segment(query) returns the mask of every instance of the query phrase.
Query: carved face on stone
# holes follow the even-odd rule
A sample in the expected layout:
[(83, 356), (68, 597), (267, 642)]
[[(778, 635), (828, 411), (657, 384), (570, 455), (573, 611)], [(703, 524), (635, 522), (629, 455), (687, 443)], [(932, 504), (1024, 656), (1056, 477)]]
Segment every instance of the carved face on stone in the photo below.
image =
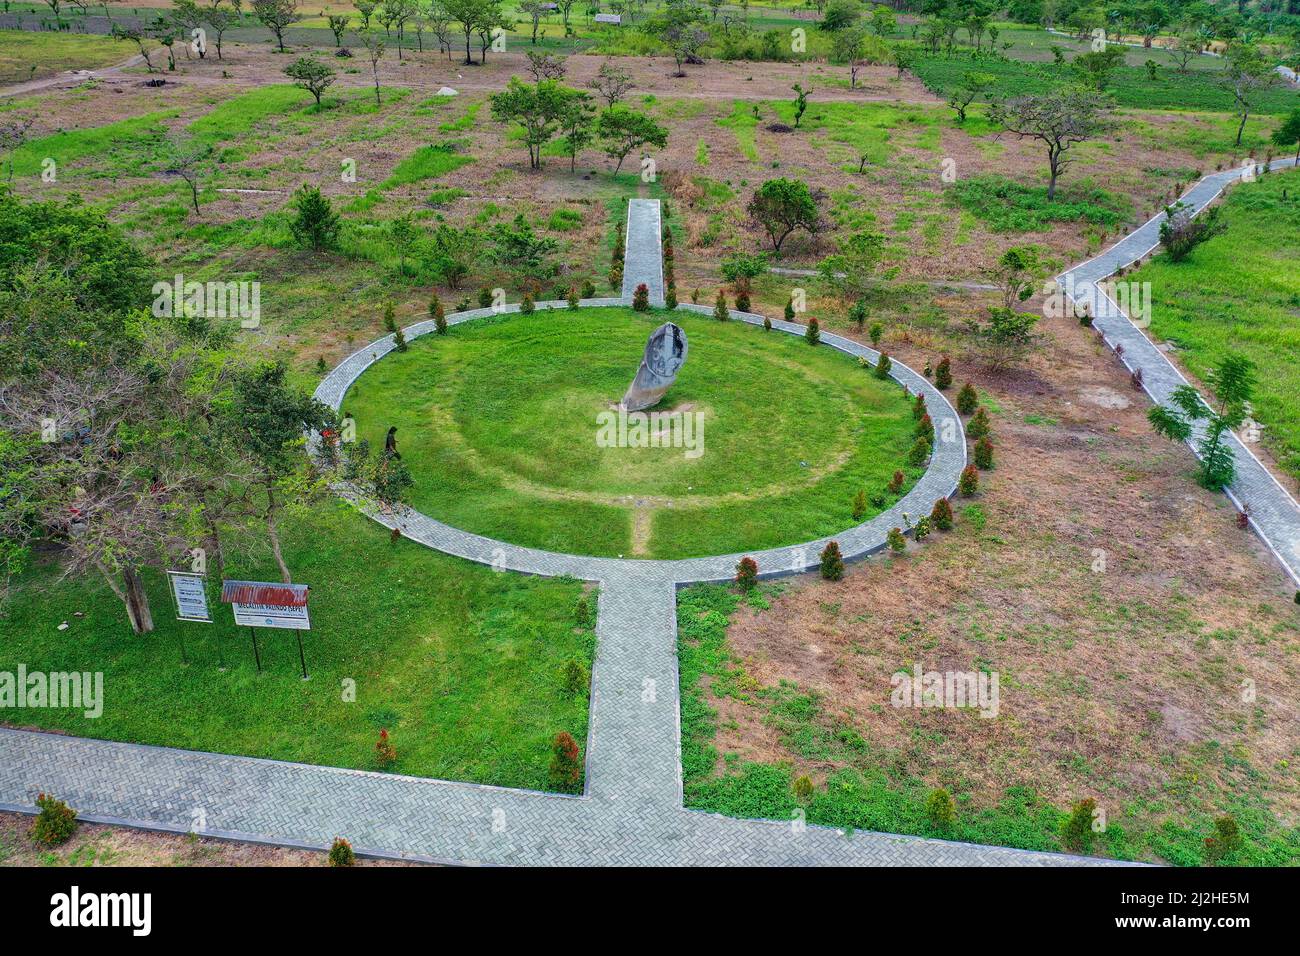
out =
[(665, 323), (654, 332), (647, 343), (644, 358), (647, 368), (658, 377), (672, 379), (684, 364), (687, 350), (686, 338), (682, 329), (673, 323)]

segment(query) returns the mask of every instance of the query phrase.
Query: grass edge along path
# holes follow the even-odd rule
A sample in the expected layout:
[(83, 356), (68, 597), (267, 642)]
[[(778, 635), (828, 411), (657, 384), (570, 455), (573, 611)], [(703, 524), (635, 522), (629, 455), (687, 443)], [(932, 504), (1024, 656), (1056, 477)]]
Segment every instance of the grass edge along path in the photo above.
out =
[[(263, 673), (257, 674), (248, 628), (235, 628), (230, 609), (209, 592), (214, 624), (178, 623), (162, 575), (146, 575), (156, 630), (144, 636), (132, 636), (119, 601), (98, 578), (60, 581), (47, 560), (20, 580), (0, 622), (0, 672), (103, 671), (103, 716), (89, 720), (78, 710), (27, 708), (0, 712), (9, 725), (105, 739), (549, 791), (551, 744), (559, 731), (569, 731), (585, 753), (588, 718), (586, 679), (594, 656), (595, 593), (588, 593), (589, 624), (575, 627), (575, 606), (585, 587), (577, 581), (496, 574), (492, 569), (438, 553), (408, 540), (390, 541), (389, 533), (339, 501), (329, 500), (285, 529), (286, 558), (297, 581), (311, 585), (311, 630), (303, 634), (310, 680), (301, 681), (296, 640), (290, 631), (258, 630)], [(228, 579), (278, 580), (273, 563), (262, 559), (226, 569)], [(377, 764), (374, 750), (381, 729), (389, 730), (399, 758), (390, 767)], [(583, 687), (569, 689), (571, 663)], [(180, 663), (182, 642), (189, 664)]]

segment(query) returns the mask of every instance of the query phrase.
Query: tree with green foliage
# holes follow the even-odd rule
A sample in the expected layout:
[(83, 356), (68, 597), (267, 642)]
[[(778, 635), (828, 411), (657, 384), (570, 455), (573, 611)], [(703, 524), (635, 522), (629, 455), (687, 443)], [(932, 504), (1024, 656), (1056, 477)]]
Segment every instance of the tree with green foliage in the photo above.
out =
[(852, 28), (857, 25), (862, 9), (861, 4), (855, 0), (828, 0), (823, 10), (819, 28), (828, 33), (832, 33)]
[(1054, 263), (1046, 257), (1042, 247), (1031, 244), (1006, 248), (993, 267), (985, 270), (983, 275), (1002, 293), (1003, 307), (1010, 308), (1031, 298), (1042, 281), (1054, 267)]
[(989, 120), (1022, 138), (1030, 138), (1041, 142), (1047, 150), (1050, 177), (1047, 192), (1047, 201), (1054, 201), (1059, 174), (1067, 167), (1067, 154), (1074, 145), (1102, 136), (1113, 128), (1112, 101), (1106, 95), (1094, 90), (1068, 87), (1012, 97), (989, 107)]
[(837, 240), (838, 251), (825, 257), (818, 266), (822, 278), (846, 300), (862, 301), (880, 286), (880, 279), (876, 273), (885, 253), (885, 236), (881, 233), (868, 230), (859, 230)]
[(242, 0), (208, 0), (208, 4), (202, 15), (214, 38), (214, 44), (219, 61), (223, 59), (223, 37), (230, 27), (237, 25), (242, 20)]
[(1198, 437), (1197, 453), (1200, 460), (1199, 479), (1202, 485), (1212, 490), (1220, 490), (1232, 483), (1236, 476), (1235, 454), (1226, 437), (1243, 424), (1249, 413), (1255, 378), (1252, 362), (1242, 356), (1230, 353), (1221, 359), (1211, 378), (1218, 407), (1211, 406), (1190, 384), (1182, 384), (1171, 393), (1169, 405), (1156, 405), (1148, 413), (1149, 420), (1159, 435), (1174, 441), (1187, 442)]
[(1120, 44), (1109, 44), (1100, 50), (1093, 50), (1077, 55), (1071, 63), (1070, 67), (1079, 83), (1085, 87), (1099, 92), (1105, 90), (1115, 70), (1124, 64), (1127, 53)]
[(1200, 215), (1195, 215), (1195, 209), (1179, 201), (1165, 208), (1165, 216), (1159, 228), (1159, 239), (1171, 261), (1176, 263), (1186, 260), (1197, 246), (1225, 231), (1228, 225), (1222, 218), (1220, 207), (1214, 206), (1202, 211)]
[(523, 132), (522, 139), (528, 150), (531, 169), (540, 169), (542, 148), (554, 137), (574, 100), (583, 94), (562, 86), (554, 80), (545, 80), (531, 85), (511, 76), (506, 89), (489, 97), (493, 117), (499, 122), (516, 124)]
[(1300, 164), (1300, 107), (1296, 107), (1288, 114), (1281, 124), (1271, 135), (1271, 140), (1274, 145), (1287, 148), (1294, 146), (1296, 150), (1295, 161)]
[(1239, 121), (1234, 145), (1240, 147), (1247, 120), (1257, 106), (1259, 94), (1276, 84), (1280, 78), (1274, 69), (1274, 63), (1254, 43), (1236, 42), (1229, 45), (1226, 67), (1223, 84), (1233, 96)]
[(510, 223), (496, 223), (487, 235), (493, 246), (493, 255), (497, 262), (515, 269), (535, 282), (552, 277), (558, 268), (553, 258), (559, 247), (558, 241), (550, 237), (538, 235), (525, 217), (521, 213)]
[(806, 111), (808, 98), (812, 89), (805, 90), (801, 84), (797, 83), (792, 86), (792, 90), (795, 94), (795, 98), (793, 106), (794, 112), (794, 126), (797, 130), (800, 127), (801, 119)]
[(243, 370), (236, 376), (226, 426), (235, 442), (255, 465), (255, 479), (262, 497), (262, 513), (272, 552), (285, 584), (293, 581), (281, 550), (279, 523), (285, 509), (307, 503), (325, 490), (324, 479), (309, 473), (302, 450), (305, 433), (321, 430), (335, 420), (332, 411), (309, 394), (289, 384), (287, 366), (282, 362), (263, 362)]
[(310, 93), (314, 97), (317, 108), (321, 107), (321, 99), (325, 90), (336, 81), (336, 73), (332, 68), (312, 55), (300, 58), (283, 70), (284, 74), (294, 80), (293, 85)]
[(965, 123), (969, 107), (978, 99), (988, 96), (995, 84), (996, 78), (989, 74), (975, 71), (967, 71), (963, 76), (962, 82), (949, 91), (948, 105), (956, 111), (958, 123)]
[(691, 0), (667, 0), (662, 15), (649, 28), (666, 44), (676, 63), (675, 77), (685, 77), (684, 64), (698, 61), (700, 51), (709, 39), (709, 33), (699, 25), (705, 20), (702, 9)]
[(799, 229), (815, 234), (822, 230), (823, 225), (818, 206), (819, 194), (810, 189), (807, 183), (795, 179), (779, 178), (764, 182), (754, 193), (746, 207), (750, 219), (764, 230), (777, 254), (790, 234)]
[(275, 37), (279, 53), (285, 52), (284, 43), (284, 32), (288, 27), (302, 19), (302, 15), (297, 11), (297, 0), (251, 0), (251, 7), (254, 15)]
[(752, 290), (752, 281), (768, 272), (767, 257), (763, 254), (753, 254), (740, 252), (729, 255), (723, 259), (720, 270), (724, 279), (731, 284), (738, 297), (742, 294), (748, 297)]
[(603, 152), (617, 162), (613, 173), (617, 175), (626, 157), (632, 150), (648, 145), (660, 148), (666, 147), (669, 134), (667, 129), (656, 122), (648, 115), (621, 106), (617, 106), (603, 111), (597, 121), (596, 133), (603, 144)]
[(360, 38), (367, 55), (367, 59), (371, 66), (376, 105), (381, 105), (381, 90), (378, 69), (378, 64), (385, 54), (386, 46), (383, 38), (368, 28), (361, 31)]
[(897, 16), (891, 8), (882, 4), (877, 4), (872, 9), (868, 19), (868, 25), (871, 33), (883, 40), (888, 37), (892, 36), (897, 28)]
[(336, 42), (336, 48), (341, 48), (343, 37), (350, 23), (350, 16), (346, 14), (340, 15), (327, 15), (327, 24)]
[(428, 240), (424, 247), (427, 251), (427, 266), (435, 273), (453, 290), (458, 290), (465, 278), (472, 272), (482, 250), (483, 236), (481, 230), (472, 227), (439, 223), (428, 235)]
[(405, 264), (421, 236), (421, 231), (412, 215), (408, 213), (398, 217), (391, 222), (389, 228), (390, 237), (399, 256), (399, 275), (405, 275), (406, 268)]
[(292, 203), (294, 215), (289, 227), (291, 233), (298, 244), (316, 251), (332, 248), (337, 242), (340, 229), (340, 218), (333, 210), (332, 205), (317, 187), (304, 185), (295, 193)]
[(850, 89), (855, 89), (859, 74), (864, 64), (862, 57), (862, 48), (867, 34), (863, 28), (855, 25), (835, 32), (831, 39), (831, 58), (832, 62), (848, 64), (850, 76)]
[(560, 134), (571, 163), (571, 173), (576, 172), (576, 156), (595, 139), (594, 121), (595, 117), (595, 109), (591, 102), (590, 94), (574, 90), (568, 98), (557, 121), (557, 130)]
[(976, 346), (991, 369), (997, 371), (1019, 364), (1041, 345), (1041, 336), (1035, 331), (1039, 315), (1019, 311), (1011, 307), (990, 307), (983, 321), (975, 320), (970, 321), (970, 330), (975, 339)]

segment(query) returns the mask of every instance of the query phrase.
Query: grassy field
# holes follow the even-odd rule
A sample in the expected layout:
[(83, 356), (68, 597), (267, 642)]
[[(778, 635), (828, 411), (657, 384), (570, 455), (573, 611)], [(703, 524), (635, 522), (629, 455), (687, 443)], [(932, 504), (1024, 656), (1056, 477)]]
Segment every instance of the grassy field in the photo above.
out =
[[(1153, 79), (1144, 67), (1124, 65), (1115, 70), (1107, 90), (1120, 106), (1133, 108), (1228, 112), (1235, 108), (1232, 93), (1223, 83), (1218, 70), (1198, 69), (1181, 74), (1169, 65), (1159, 67)], [(1013, 59), (973, 58), (969, 54), (960, 53), (953, 56), (920, 56), (913, 71), (929, 89), (941, 96), (960, 83), (967, 72), (978, 71), (995, 77), (998, 94), (1005, 97), (1026, 93), (1037, 93), (1071, 79), (1073, 75), (1067, 63), (1061, 66)], [(1284, 113), (1300, 105), (1300, 93), (1280, 82), (1260, 94), (1256, 114)]]
[(1235, 350), (1255, 362), (1259, 378), (1254, 405), (1256, 419), (1265, 426), (1263, 437), (1287, 470), (1300, 477), (1300, 373), (1296, 360), (1300, 353), (1300, 254), (1292, 241), (1300, 224), (1300, 173), (1294, 170), (1262, 176), (1256, 183), (1232, 186), (1223, 204), (1228, 230), (1196, 249), (1188, 260), (1175, 264), (1162, 255), (1126, 278), (1151, 283), (1153, 335), (1178, 345), (1177, 360), (1202, 380), (1225, 353)]
[[(762, 614), (782, 590), (779, 585), (755, 591), (746, 599), (723, 586), (697, 586), (679, 593), (678, 613), (684, 789), (687, 807), (739, 817), (790, 821), (801, 808), (810, 824), (966, 841), (1044, 851), (1062, 851), (1061, 832), (1069, 807), (1057, 806), (1021, 781), (989, 793), (960, 778), (949, 784), (957, 800), (957, 818), (948, 826), (932, 822), (925, 809), (930, 787), (908, 768), (922, 751), (942, 777), (952, 777), (944, 749), (965, 734), (994, 734), (974, 713), (948, 715), (951, 739), (934, 725), (915, 720), (909, 745), (894, 751), (868, 738), (865, 726), (875, 715), (843, 708), (816, 691), (785, 680), (769, 685), (755, 679), (728, 645), (728, 625), (742, 603)], [(1126, 792), (1114, 798), (1115, 811), (1089, 851), (1118, 859), (1162, 861), (1180, 865), (1200, 865), (1214, 804), (1231, 811), (1241, 827), (1244, 846), (1225, 862), (1237, 865), (1293, 865), (1300, 850), (1300, 831), (1289, 829), (1261, 804), (1248, 775), (1229, 795), (1217, 794), (1211, 781), (1184, 767), (1183, 761), (1220, 760), (1241, 767), (1215, 746), (1200, 755), (1190, 746), (1187, 754), (1171, 760), (1178, 781), (1148, 793)], [(720, 730), (734, 730), (734, 719), (720, 715), (717, 703), (726, 703), (728, 713), (750, 712), (788, 758), (755, 760), (716, 745)], [(865, 635), (856, 654), (877, 641), (893, 646), (903, 660), (918, 650), (908, 640), (929, 645), (922, 625), (914, 633)], [(792, 782), (806, 767), (822, 780), (805, 799), (796, 798)], [(879, 701), (871, 711), (888, 710), (889, 684), (882, 676)], [(1035, 690), (1013, 678), (1002, 700), (1018, 691)], [(1076, 770), (1087, 775), (1093, 768), (1081, 753)], [(1090, 794), (1104, 786), (1100, 777), (1088, 783)], [(1101, 609), (1101, 601), (1083, 611), (1086, 617)], [(1042, 691), (1060, 693), (1050, 682)], [(840, 605), (822, 605), (832, 614)]]
[(126, 61), (136, 51), (107, 37), (94, 35), (18, 30), (0, 30), (0, 86), (49, 77), (71, 69), (98, 69)]
[[(391, 355), (364, 374), (345, 399), (344, 409), (357, 417), (360, 434), (378, 448), (389, 425), (398, 425), (399, 445), (416, 481), (412, 505), (457, 527), (547, 549), (600, 555), (695, 556), (793, 544), (852, 526), (852, 500), (860, 488), (886, 502), (885, 488), (896, 468), (915, 478), (921, 470), (903, 467), (914, 421), (899, 387), (880, 382), (849, 358), (827, 347), (812, 348), (799, 338), (683, 313), (674, 316), (689, 338), (689, 360), (660, 407), (703, 414), (702, 454), (689, 458), (683, 448), (598, 448), (596, 417), (618, 401), (632, 377), (649, 332), (669, 316), (661, 311), (642, 317), (628, 309), (600, 309), (483, 319), (414, 341), (408, 353)], [(639, 550), (633, 546), (634, 512), (652, 510), (652, 532)]]
[[(39, 567), (21, 581), (0, 625), (0, 671), (103, 670), (104, 715), (89, 720), (79, 711), (30, 708), (2, 713), (8, 723), (94, 737), (370, 770), (380, 729), (388, 729), (398, 752), (395, 773), (549, 790), (548, 768), (554, 734), (568, 730), (585, 750), (587, 698), (564, 689), (564, 669), (571, 659), (589, 668), (594, 652), (594, 632), (574, 627), (574, 605), (583, 587), (575, 582), (498, 574), (404, 540), (390, 544), (388, 532), (331, 500), (287, 529), (288, 561), (297, 581), (311, 585), (312, 630), (303, 635), (310, 681), (301, 681), (297, 645), (290, 631), (259, 631), (263, 673), (257, 674), (249, 632), (234, 627), (229, 609), (214, 602), (215, 624), (177, 623), (165, 583), (155, 574), (147, 577), (156, 631), (144, 637), (132, 636), (120, 603), (99, 579), (60, 581), (52, 568)], [(279, 580), (268, 558), (228, 569), (231, 578)], [(181, 663), (182, 641), (189, 664)]]

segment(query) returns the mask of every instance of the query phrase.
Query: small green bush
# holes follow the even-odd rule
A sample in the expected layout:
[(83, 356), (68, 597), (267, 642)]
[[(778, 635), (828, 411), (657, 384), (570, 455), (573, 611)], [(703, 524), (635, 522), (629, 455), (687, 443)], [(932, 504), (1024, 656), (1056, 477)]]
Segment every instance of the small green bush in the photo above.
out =
[(1216, 818), (1214, 822), (1214, 835), (1205, 839), (1205, 860), (1207, 864), (1214, 865), (1219, 863), (1230, 854), (1241, 847), (1243, 842), (1239, 832), (1238, 825), (1233, 817), (1225, 814)]
[(70, 839), (77, 827), (77, 813), (64, 802), (50, 795), (40, 793), (35, 801), (39, 811), (31, 830), (32, 839), (37, 843), (48, 846), (60, 845)]
[(960, 414), (967, 415), (973, 414), (978, 407), (978, 397), (976, 391), (970, 382), (966, 382), (962, 387), (957, 396), (956, 403), (957, 409)]
[(327, 864), (332, 867), (349, 867), (354, 865), (356, 860), (355, 853), (349, 841), (337, 836), (333, 841), (327, 857)]
[(844, 572), (844, 566), (841, 552), (837, 541), (831, 540), (821, 552), (819, 572), (824, 580), (837, 581), (842, 579)]
[(741, 559), (736, 568), (735, 582), (741, 590), (748, 592), (757, 584), (758, 576), (758, 565), (753, 558), (746, 556)]
[(810, 318), (804, 334), (806, 341), (811, 345), (817, 345), (820, 341), (820, 327), (817, 318)]
[(967, 424), (967, 435), (972, 439), (979, 439), (985, 437), (990, 434), (991, 428), (986, 407), (980, 406)]
[(563, 685), (566, 693), (572, 696), (584, 695), (587, 691), (589, 684), (589, 675), (585, 663), (575, 658), (571, 658), (564, 664)]
[(994, 466), (994, 447), (989, 436), (984, 434), (976, 443), (974, 450), (974, 463), (980, 470), (991, 470)]
[(952, 384), (951, 363), (949, 357), (945, 356), (940, 360), (935, 373), (935, 386), (942, 391), (948, 389)]
[(892, 360), (888, 354), (882, 352), (877, 363), (874, 368), (874, 374), (876, 378), (883, 380), (889, 378), (890, 371), (892, 367)]
[(637, 285), (633, 295), (632, 303), (632, 307), (635, 311), (642, 312), (648, 311), (650, 307), (649, 300), (649, 292), (647, 284), (642, 283)]
[(954, 520), (951, 504), (945, 497), (935, 501), (930, 517), (934, 527), (941, 531), (949, 531), (953, 528)]
[(796, 799), (801, 802), (806, 802), (813, 794), (814, 786), (810, 778), (806, 775), (801, 775), (793, 781), (792, 788)]
[(852, 512), (852, 519), (856, 522), (861, 522), (866, 515), (867, 505), (865, 491), (860, 489), (855, 496), (853, 501)]
[(1076, 803), (1065, 821), (1062, 832), (1062, 843), (1065, 848), (1073, 852), (1086, 852), (1092, 847), (1095, 835), (1093, 825), (1096, 814), (1096, 801), (1092, 798), (1087, 798)]
[(719, 290), (716, 297), (713, 317), (719, 321), (725, 321), (729, 320), (730, 314), (727, 305), (726, 297), (723, 291)]
[(960, 476), (958, 487), (960, 494), (965, 497), (970, 497), (976, 494), (978, 490), (979, 480), (979, 475), (976, 467), (972, 464), (968, 464), (963, 470)]
[(567, 732), (561, 732), (554, 738), (552, 757), (549, 770), (553, 785), (563, 792), (576, 792), (582, 773), (582, 767), (580, 751), (575, 739)]
[(956, 819), (956, 805), (951, 795), (946, 789), (938, 788), (928, 794), (925, 804), (925, 810), (926, 816), (931, 825), (938, 829), (946, 829), (952, 826)]
[(592, 626), (592, 610), (590, 602), (586, 595), (582, 595), (576, 600), (573, 611), (575, 624), (578, 627), (585, 629)]
[(918, 467), (924, 464), (930, 454), (931, 448), (930, 441), (919, 435), (915, 440), (907, 456), (907, 463), (913, 467)]

